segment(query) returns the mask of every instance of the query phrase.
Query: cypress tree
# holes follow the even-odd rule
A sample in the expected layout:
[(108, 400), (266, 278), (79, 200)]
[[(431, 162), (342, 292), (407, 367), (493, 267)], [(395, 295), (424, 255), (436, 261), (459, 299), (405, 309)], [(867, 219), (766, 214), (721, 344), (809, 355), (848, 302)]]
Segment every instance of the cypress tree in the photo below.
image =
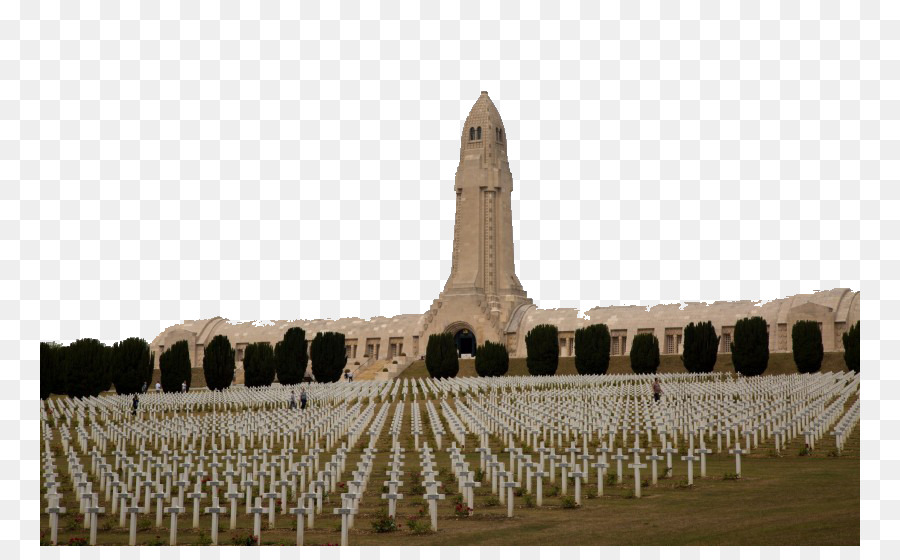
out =
[(159, 380), (164, 392), (169, 393), (177, 393), (181, 391), (181, 383), (186, 382), (189, 389), (191, 386), (191, 357), (188, 345), (187, 340), (179, 340), (159, 356)]
[(245, 386), (250, 387), (270, 386), (273, 382), (275, 378), (275, 358), (272, 346), (267, 342), (257, 342), (248, 345), (245, 350), (243, 364), (245, 379)]
[(131, 337), (114, 344), (112, 348), (112, 378), (117, 394), (131, 394), (140, 392), (144, 383), (150, 384), (152, 375), (152, 361), (148, 343), (141, 338)]
[(633, 338), (630, 354), (631, 367), (634, 373), (647, 374), (651, 374), (656, 372), (660, 363), (659, 345), (657, 337), (651, 333), (638, 334)]
[(503, 344), (486, 341), (484, 344), (479, 346), (475, 354), (475, 368), (478, 375), (482, 377), (486, 377), (501, 376), (507, 374), (509, 363), (509, 356), (507, 348)]
[(97, 396), (103, 391), (108, 390), (111, 384), (110, 373), (110, 366), (107, 347), (96, 339), (79, 339), (69, 345), (65, 352), (66, 384), (66, 393), (71, 397), (78, 397)]
[(210, 390), (221, 390), (229, 387), (234, 379), (235, 365), (235, 351), (226, 335), (216, 335), (205, 349), (203, 361), (203, 371), (206, 384)]
[(559, 350), (558, 331), (556, 325), (542, 324), (534, 327), (527, 333), (525, 338), (527, 353), (526, 365), (531, 375), (555, 375), (558, 365)]
[(797, 321), (792, 328), (792, 345), (793, 357), (799, 373), (811, 373), (820, 371), (822, 362), (824, 358), (824, 350), (821, 333), (817, 321)]
[(736, 371), (743, 375), (750, 376), (760, 375), (766, 370), (769, 356), (769, 347), (767, 327), (767, 322), (761, 317), (756, 316), (741, 319), (736, 322), (734, 330), (734, 340), (732, 344), (732, 359)]
[(843, 334), (842, 338), (844, 346), (844, 359), (849, 371), (853, 371), (859, 374), (860, 368), (860, 323), (858, 320), (855, 325), (851, 326), (849, 330)]
[(276, 371), (278, 380), (282, 385), (289, 385), (301, 383), (305, 375), (308, 362), (306, 334), (303, 328), (293, 327), (286, 331), (283, 340), (277, 343), (274, 350)]
[(608, 370), (610, 358), (610, 335), (608, 327), (603, 323), (589, 326), (575, 330), (575, 365), (579, 374), (605, 374)]
[(459, 370), (459, 358), (457, 349), (453, 334), (449, 333), (430, 334), (427, 346), (425, 359), (428, 372), (432, 378), (445, 378), (456, 377)]
[(683, 354), (681, 358), (686, 370), (692, 373), (700, 373), (711, 372), (715, 367), (717, 356), (719, 340), (714, 327), (711, 322), (700, 322), (695, 325), (692, 321), (684, 329), (684, 339)]
[(336, 382), (340, 380), (343, 369), (347, 361), (344, 334), (335, 332), (316, 333), (316, 335), (310, 346), (310, 357), (312, 364), (312, 373), (317, 382)]
[(46, 399), (52, 394), (66, 394), (66, 382), (64, 356), (65, 347), (58, 343), (54, 342), (40, 342), (40, 395), (41, 399)]

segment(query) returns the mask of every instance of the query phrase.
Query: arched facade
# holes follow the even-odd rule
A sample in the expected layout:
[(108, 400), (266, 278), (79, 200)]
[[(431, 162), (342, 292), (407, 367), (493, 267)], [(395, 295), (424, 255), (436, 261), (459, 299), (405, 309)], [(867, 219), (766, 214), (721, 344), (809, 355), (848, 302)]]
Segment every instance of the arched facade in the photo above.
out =
[(684, 328), (690, 322), (711, 321), (721, 338), (719, 352), (729, 352), (734, 325), (742, 317), (761, 316), (768, 322), (770, 352), (791, 352), (790, 330), (798, 320), (814, 320), (821, 325), (825, 351), (843, 350), (842, 336), (860, 317), (859, 292), (839, 288), (760, 303), (747, 301), (658, 305), (650, 307), (628, 306), (597, 307), (586, 312), (582, 319), (576, 309), (541, 310), (534, 305), (517, 278), (514, 261), (511, 204), (513, 180), (507, 155), (507, 138), (502, 119), (486, 91), (481, 93), (466, 119), (460, 139), (460, 160), (454, 184), (456, 207), (451, 273), (441, 293), (424, 315), (402, 315), (390, 318), (280, 321), (265, 323), (232, 323), (220, 317), (168, 327), (151, 344), (156, 357), (180, 339), (188, 341), (193, 366), (201, 366), (204, 349), (215, 335), (224, 334), (235, 348), (238, 367), (242, 368), (243, 351), (250, 342), (267, 341), (274, 346), (291, 326), (303, 327), (310, 342), (318, 332), (333, 331), (344, 333), (350, 367), (374, 360), (423, 357), (430, 334), (468, 330), (479, 345), (488, 340), (505, 344), (513, 357), (525, 357), (525, 335), (533, 327), (544, 322), (558, 326), (561, 357), (574, 354), (574, 331), (594, 323), (606, 323), (611, 333), (613, 354), (628, 354), (633, 336), (650, 331), (658, 337), (662, 354), (681, 354)]

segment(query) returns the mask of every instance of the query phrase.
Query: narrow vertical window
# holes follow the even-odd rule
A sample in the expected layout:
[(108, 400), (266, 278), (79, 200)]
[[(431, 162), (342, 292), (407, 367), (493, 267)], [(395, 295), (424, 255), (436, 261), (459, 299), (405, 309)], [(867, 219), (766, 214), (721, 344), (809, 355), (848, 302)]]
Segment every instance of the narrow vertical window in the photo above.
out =
[(476, 138), (477, 140), (481, 140), (481, 127), (478, 127), (476, 130)]
[(471, 127), (469, 133), (469, 140), (472, 141), (475, 139), (475, 131), (474, 127)]

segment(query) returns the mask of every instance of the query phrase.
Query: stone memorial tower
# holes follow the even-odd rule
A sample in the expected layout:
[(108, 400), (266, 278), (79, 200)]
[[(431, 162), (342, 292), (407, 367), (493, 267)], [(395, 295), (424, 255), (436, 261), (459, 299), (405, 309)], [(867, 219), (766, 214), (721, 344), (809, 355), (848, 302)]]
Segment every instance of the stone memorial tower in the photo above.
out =
[(611, 355), (626, 356), (636, 335), (651, 332), (659, 338), (661, 354), (682, 354), (684, 326), (692, 322), (711, 321), (721, 339), (719, 353), (731, 353), (735, 323), (743, 317), (762, 316), (770, 326), (769, 345), (771, 352), (791, 352), (790, 330), (799, 319), (819, 322), (826, 352), (843, 350), (842, 335), (860, 319), (860, 292), (837, 288), (812, 294), (800, 294), (759, 304), (753, 301), (680, 304), (596, 307), (581, 314), (577, 308), (537, 309), (521, 285), (515, 271), (511, 202), (513, 183), (507, 151), (509, 145), (502, 119), (490, 97), (483, 91), (466, 117), (460, 139), (460, 158), (454, 182), (455, 216), (451, 271), (443, 290), (424, 314), (409, 314), (390, 317), (289, 320), (261, 325), (231, 322), (219, 317), (190, 321), (167, 328), (151, 344), (157, 358), (179, 340), (188, 342), (192, 367), (201, 365), (205, 349), (216, 335), (226, 335), (234, 348), (241, 382), (244, 351), (251, 342), (268, 341), (273, 345), (282, 340), (287, 329), (296, 326), (304, 328), (309, 343), (317, 333), (332, 331), (344, 334), (349, 368), (362, 379), (386, 379), (399, 373), (414, 360), (425, 355), (430, 334), (452, 333), (461, 355), (473, 355), (477, 346), (488, 340), (505, 344), (511, 357), (526, 357), (525, 335), (538, 324), (552, 324), (559, 330), (560, 357), (575, 356), (575, 330), (592, 324), (605, 323), (611, 332)]
[(455, 335), (461, 353), (465, 354), (476, 345), (486, 340), (506, 343), (506, 325), (519, 307), (532, 304), (516, 275), (514, 258), (511, 201), (513, 181), (509, 166), (506, 131), (499, 113), (486, 91), (482, 91), (466, 119), (461, 136), (460, 159), (456, 174), (454, 187), (456, 208), (451, 271), (443, 291), (426, 315), (425, 342), (430, 334), (448, 331)]

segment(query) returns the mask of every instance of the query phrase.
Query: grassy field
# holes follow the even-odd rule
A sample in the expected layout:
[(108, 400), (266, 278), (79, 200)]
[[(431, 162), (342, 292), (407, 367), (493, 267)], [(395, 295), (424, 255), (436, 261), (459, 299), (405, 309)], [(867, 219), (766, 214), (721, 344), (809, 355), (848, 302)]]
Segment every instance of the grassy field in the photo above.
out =
[[(797, 372), (791, 353), (770, 354), (768, 367), (764, 375), (791, 373)], [(825, 354), (822, 366), (822, 371), (847, 371), (842, 352), (830, 352)], [(661, 355), (659, 372), (677, 373), (686, 372), (679, 355)], [(611, 356), (610, 361), (609, 373), (632, 373), (629, 356)], [(424, 360), (416, 360), (401, 374), (401, 378), (428, 377)], [(525, 358), (511, 358), (507, 375), (529, 375)], [(562, 375), (577, 374), (573, 357), (561, 357), (559, 361), (557, 374)], [(721, 372), (733, 372), (734, 368), (731, 358), (731, 354), (719, 354), (715, 370)], [(473, 359), (460, 360), (460, 367), (459, 376), (476, 376)]]
[[(398, 506), (398, 531), (376, 534), (371, 523), (386, 504), (380, 499), (391, 442), (385, 428), (378, 444), (379, 454), (354, 528), (350, 533), (350, 545), (859, 545), (859, 428), (852, 433), (842, 456), (834, 456), (833, 438), (827, 436), (810, 456), (800, 456), (798, 439), (776, 458), (771, 447), (761, 447), (744, 459), (742, 480), (725, 480), (725, 475), (734, 471), (734, 459), (726, 455), (710, 454), (707, 479), (695, 478), (695, 487), (687, 489), (684, 463), (675, 459), (675, 476), (643, 489), (644, 498), (632, 499), (634, 482), (627, 470), (622, 486), (606, 486), (605, 496), (587, 498), (581, 508), (565, 509), (559, 497), (544, 497), (544, 508), (529, 507), (524, 496), (515, 498), (515, 517), (506, 518), (506, 506), (489, 505), (490, 485), (477, 489), (474, 516), (457, 519), (452, 506), (457, 487), (449, 469), (449, 456), (445, 451), (436, 453), (446, 498), (439, 506), (438, 533), (412, 534), (408, 524), (412, 517), (428, 523), (427, 510), (412, 480), (412, 473), (419, 471), (419, 458), (409, 432), (411, 408), (407, 403), (400, 442), (406, 449), (403, 499)], [(306, 530), (306, 545), (336, 544), (340, 541), (340, 518), (329, 513), (341, 501), (337, 495), (330, 495), (314, 530)], [(296, 529), (292, 517), (278, 514), (274, 528), (263, 522), (262, 545), (292, 545)], [(179, 544), (208, 544), (210, 516), (202, 514), (200, 530), (192, 529), (190, 503), (188, 511), (179, 517)], [(69, 512), (60, 520), (60, 543), (89, 536), (77, 518), (78, 506), (67, 491), (65, 504)], [(168, 544), (168, 515), (162, 528), (153, 527), (154, 513), (140, 516), (138, 545)], [(98, 544), (127, 544), (128, 530), (118, 527), (117, 519), (106, 513), (101, 517)], [(239, 502), (238, 530), (229, 532), (227, 516), (220, 520), (220, 545), (250, 534), (253, 518), (244, 514), (243, 502)], [(42, 543), (48, 538), (48, 517), (41, 514)], [(594, 471), (583, 491), (586, 495), (597, 489)], [(352, 449), (347, 465), (356, 465), (361, 446)], [(59, 466), (64, 463), (57, 438), (53, 443)], [(478, 468), (478, 454), (466, 453), (473, 468)], [(489, 443), (495, 451), (506, 446), (494, 439)], [(467, 449), (471, 451), (475, 443), (470, 437)], [(643, 478), (649, 482), (649, 472), (645, 469)], [(430, 435), (423, 407), (423, 420)]]

